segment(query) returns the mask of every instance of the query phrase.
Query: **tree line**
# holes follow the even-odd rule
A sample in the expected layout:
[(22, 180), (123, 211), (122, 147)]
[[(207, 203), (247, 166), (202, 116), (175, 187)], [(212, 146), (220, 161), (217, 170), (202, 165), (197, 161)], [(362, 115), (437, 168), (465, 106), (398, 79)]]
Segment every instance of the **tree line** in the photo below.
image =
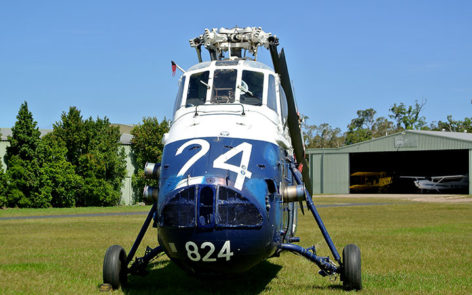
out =
[[(20, 107), (15, 124), (12, 128), (12, 134), (8, 138), (9, 143), (4, 158), (6, 171), (0, 162), (0, 207), (31, 207), (35, 208), (87, 206), (111, 206), (119, 204), (121, 197), (121, 189), (126, 173), (126, 154), (120, 143), (120, 134), (119, 127), (111, 125), (108, 118), (84, 119), (77, 107), (70, 107), (68, 112), (63, 112), (60, 121), (54, 123), (52, 132), (42, 136), (26, 101)], [(142, 188), (146, 182), (142, 171), (145, 161), (159, 162), (162, 149), (161, 140), (169, 125), (166, 120), (160, 123), (154, 118), (144, 118), (143, 123), (135, 126), (131, 131), (134, 136), (131, 142), (133, 160), (140, 168), (134, 171), (132, 184), (139, 202), (141, 196)]]
[(388, 118), (382, 116), (376, 118), (376, 111), (372, 108), (357, 111), (357, 117), (351, 120), (347, 127), (347, 131), (343, 133), (340, 128), (336, 128), (327, 123), (323, 123), (319, 125), (310, 125), (306, 123), (308, 117), (304, 116), (302, 126), (305, 144), (306, 148), (334, 148), (352, 144), (407, 130), (422, 130), (458, 132), (472, 132), (472, 117), (467, 117), (462, 120), (454, 120), (452, 116), (448, 115), (445, 121), (432, 122), (428, 124), (425, 117), (421, 113), (427, 101), (418, 102), (416, 100), (414, 105), (406, 105), (403, 103), (394, 104), (389, 109), (389, 113)]
[[(61, 120), (53, 124), (53, 130), (42, 137), (26, 101), (20, 107), (15, 124), (12, 128), (12, 135), (7, 137), (9, 142), (4, 159), (7, 166), (5, 171), (0, 160), (0, 207), (62, 207), (85, 206), (110, 206), (119, 204), (121, 197), (121, 189), (126, 173), (126, 155), (120, 143), (120, 134), (119, 127), (111, 125), (108, 118), (84, 119), (77, 107), (70, 107), (68, 111), (61, 114)], [(426, 102), (417, 102), (410, 107), (403, 103), (395, 104), (389, 108), (389, 117), (376, 117), (376, 111), (372, 108), (357, 111), (357, 117), (351, 120), (346, 132), (342, 133), (340, 128), (334, 128), (327, 123), (316, 125), (308, 125), (304, 117), (303, 127), (305, 145), (309, 148), (331, 148), (352, 144), (406, 130), (444, 130), (454, 132), (472, 132), (472, 117), (461, 120), (455, 120), (449, 115), (446, 120), (427, 124), (425, 117), (420, 114)], [(143, 167), (146, 162), (160, 162), (163, 149), (162, 138), (169, 129), (169, 123), (165, 118), (161, 123), (154, 117), (144, 119), (131, 130), (131, 158), (135, 168), (132, 178), (132, 185), (137, 201), (141, 201), (143, 185), (158, 185), (156, 181), (145, 179)]]

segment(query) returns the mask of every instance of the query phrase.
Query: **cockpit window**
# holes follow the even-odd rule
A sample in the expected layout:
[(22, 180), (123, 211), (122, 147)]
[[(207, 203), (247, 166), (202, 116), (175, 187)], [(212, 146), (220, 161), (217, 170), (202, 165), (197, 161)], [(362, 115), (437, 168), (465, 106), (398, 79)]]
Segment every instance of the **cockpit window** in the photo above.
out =
[(280, 85), (279, 89), (280, 97), (280, 103), (282, 115), (283, 124), (285, 124), (286, 121), (288, 116), (288, 108), (286, 96), (284, 91), (282, 87)]
[(187, 77), (183, 76), (179, 83), (179, 88), (176, 97), (174, 107), (174, 113), (180, 108), (182, 100), (183, 91), (185, 83), (186, 78)]
[(244, 104), (255, 105), (259, 106), (262, 105), (263, 90), (264, 80), (264, 74), (260, 72), (248, 71), (242, 71), (242, 77), (241, 84), (239, 87), (241, 93), (240, 96), (240, 102)]
[(237, 73), (237, 69), (220, 69), (220, 70), (214, 70), (213, 87), (211, 101), (211, 103), (233, 103), (235, 100), (235, 90)]
[(276, 112), (277, 112), (277, 104), (276, 93), (275, 82), (275, 78), (273, 75), (269, 75), (268, 86), (267, 105), (268, 107)]
[(208, 86), (209, 71), (206, 71), (198, 73), (192, 74), (190, 77), (186, 103), (186, 107), (190, 107), (203, 104), (205, 103)]

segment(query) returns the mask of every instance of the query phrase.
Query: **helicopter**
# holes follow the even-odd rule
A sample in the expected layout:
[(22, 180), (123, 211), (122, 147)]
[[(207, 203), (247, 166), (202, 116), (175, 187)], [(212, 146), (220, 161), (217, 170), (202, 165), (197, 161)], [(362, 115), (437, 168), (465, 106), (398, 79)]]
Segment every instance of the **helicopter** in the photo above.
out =
[[(143, 195), (154, 203), (129, 253), (117, 244), (107, 248), (103, 264), (103, 281), (114, 289), (126, 284), (128, 275), (144, 275), (150, 261), (164, 252), (176, 265), (192, 275), (228, 275), (244, 272), (263, 261), (286, 251), (300, 255), (317, 265), (321, 276), (339, 276), (345, 290), (362, 289), (360, 249), (354, 244), (347, 245), (340, 256), (313, 202), (311, 184), (300, 125), (301, 121), (296, 107), (284, 51), (278, 51), (279, 40), (277, 36), (264, 32), (260, 27), (205, 29), (203, 34), (190, 40), (190, 44), (197, 52), (198, 63), (185, 71), (172, 61), (173, 73), (178, 68), (182, 72), (174, 107), (174, 115), (169, 132), (163, 136), (164, 146), (161, 163), (146, 163), (144, 170), (147, 177), (158, 180), (158, 187), (145, 186)], [(304, 214), (303, 201), (312, 214), (334, 258), (318, 256), (315, 247), (305, 248), (295, 244), (301, 240), (296, 236), (298, 209)], [(158, 246), (154, 248), (147, 247), (144, 256), (134, 258), (136, 252), (151, 222), (158, 230), (157, 238)], [(273, 64), (272, 68), (256, 60), (259, 47), (268, 48)], [(210, 61), (202, 61), (202, 46), (209, 52)]]

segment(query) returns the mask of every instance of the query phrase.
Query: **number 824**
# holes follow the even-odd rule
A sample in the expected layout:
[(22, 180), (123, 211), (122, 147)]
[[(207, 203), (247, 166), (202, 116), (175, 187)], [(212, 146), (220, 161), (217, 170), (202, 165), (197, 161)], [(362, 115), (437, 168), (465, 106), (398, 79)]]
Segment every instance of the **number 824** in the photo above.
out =
[[(199, 248), (195, 242), (189, 241), (185, 244), (185, 248), (187, 252), (187, 257), (191, 260), (197, 262), (197, 261), (210, 262), (215, 262), (219, 258), (223, 258), (227, 261), (231, 261), (231, 256), (235, 255), (231, 251), (230, 240), (226, 240), (216, 257), (212, 256), (215, 251), (215, 247), (213, 243), (209, 242), (203, 242)], [(205, 252), (206, 248), (208, 250), (202, 258), (202, 254), (199, 252)]]

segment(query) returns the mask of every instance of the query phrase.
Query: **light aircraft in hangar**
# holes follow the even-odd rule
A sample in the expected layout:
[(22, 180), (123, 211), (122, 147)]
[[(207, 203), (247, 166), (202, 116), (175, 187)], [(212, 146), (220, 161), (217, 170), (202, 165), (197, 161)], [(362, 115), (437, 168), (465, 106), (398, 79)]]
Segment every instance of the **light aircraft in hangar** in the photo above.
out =
[(426, 191), (432, 191), (441, 192), (453, 190), (463, 190), (468, 188), (469, 184), (469, 178), (467, 174), (463, 175), (454, 175), (434, 176), (430, 177), (420, 176), (401, 176), (401, 178), (409, 178), (414, 179), (414, 184), (421, 192)]
[[(311, 186), (298, 115), (283, 49), (278, 53), (279, 40), (276, 36), (254, 27), (241, 28), (205, 30), (204, 34), (190, 40), (191, 47), (195, 48), (199, 62), (185, 71), (180, 79), (174, 110), (174, 116), (169, 132), (164, 137), (164, 148), (161, 164), (146, 163), (145, 175), (159, 179), (159, 187), (145, 187), (144, 196), (153, 200), (153, 205), (129, 253), (115, 244), (106, 251), (103, 267), (103, 281), (116, 289), (126, 283), (127, 275), (144, 274), (150, 261), (162, 252), (189, 274), (212, 275), (240, 273), (248, 270), (266, 259), (286, 251), (301, 255), (318, 266), (322, 276), (340, 276), (345, 289), (362, 289), (360, 248), (353, 244), (345, 246), (341, 258), (311, 198)], [(297, 219), (298, 202), (304, 202), (314, 217), (335, 260), (317, 255), (315, 247), (305, 248), (295, 244), (300, 239), (296, 237)], [(143, 257), (134, 257), (144, 235), (151, 222), (158, 228), (157, 247), (148, 249)], [(270, 51), (273, 68), (256, 61), (259, 47), (264, 47)], [(209, 51), (210, 61), (202, 61), (202, 46)]]

